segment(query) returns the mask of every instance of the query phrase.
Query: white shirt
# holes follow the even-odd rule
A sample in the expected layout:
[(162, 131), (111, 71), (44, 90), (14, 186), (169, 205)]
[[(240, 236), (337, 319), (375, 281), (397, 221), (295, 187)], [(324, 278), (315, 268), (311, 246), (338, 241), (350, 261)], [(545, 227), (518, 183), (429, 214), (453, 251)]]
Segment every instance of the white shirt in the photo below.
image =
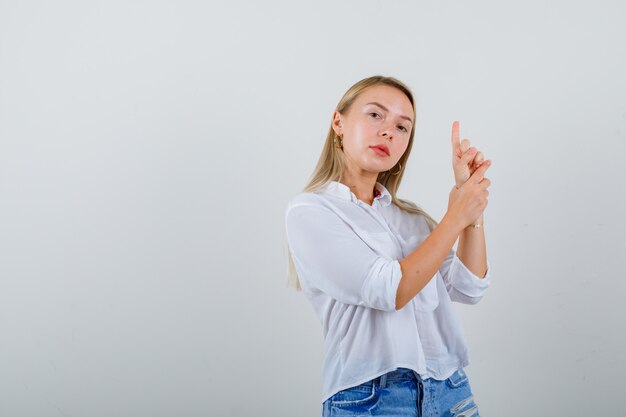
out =
[(378, 193), (371, 206), (358, 199), (348, 186), (333, 180), (321, 192), (301, 193), (290, 200), (285, 213), (287, 240), (303, 292), (312, 305), (323, 327), (325, 355), (322, 371), (323, 386), (322, 403), (337, 392), (362, 383), (400, 367), (413, 369), (423, 378), (447, 379), (457, 368), (469, 365), (468, 350), (460, 323), (451, 301), (474, 304), (481, 299), (490, 282), (489, 270), (482, 280), (465, 267), (452, 248), (436, 274), (414, 298), (400, 310), (395, 309), (396, 292), (402, 275), (399, 261), (413, 251), (431, 233), (423, 216), (405, 212), (391, 202), (391, 196), (385, 187), (377, 182), (375, 187)]

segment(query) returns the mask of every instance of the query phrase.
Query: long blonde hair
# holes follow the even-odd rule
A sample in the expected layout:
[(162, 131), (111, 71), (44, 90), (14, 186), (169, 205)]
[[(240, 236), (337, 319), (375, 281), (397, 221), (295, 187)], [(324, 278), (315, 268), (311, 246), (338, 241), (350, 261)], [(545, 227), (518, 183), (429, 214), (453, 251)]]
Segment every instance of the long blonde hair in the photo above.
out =
[[(321, 155), (309, 182), (302, 192), (315, 192), (321, 190), (331, 181), (340, 181), (344, 171), (344, 155), (342, 149), (335, 146), (335, 141), (339, 140), (333, 128), (332, 129), (332, 120)], [(415, 129), (414, 123), (410, 133), (409, 143), (406, 150), (396, 165), (388, 171), (380, 172), (377, 179), (389, 192), (392, 198), (392, 203), (407, 212), (424, 216), (431, 230), (438, 224), (433, 218), (411, 201), (400, 199), (396, 196), (412, 147)], [(378, 75), (362, 79), (349, 88), (339, 102), (335, 110), (344, 115), (358, 96), (368, 88), (378, 85), (387, 85), (398, 89), (407, 96), (413, 108), (413, 120), (415, 120), (416, 112), (414, 98), (409, 88), (403, 83), (395, 78)], [(301, 287), (289, 248), (287, 246), (288, 266), (288, 284), (300, 291)], [(398, 175), (391, 175), (399, 171), (399, 164), (402, 168)]]

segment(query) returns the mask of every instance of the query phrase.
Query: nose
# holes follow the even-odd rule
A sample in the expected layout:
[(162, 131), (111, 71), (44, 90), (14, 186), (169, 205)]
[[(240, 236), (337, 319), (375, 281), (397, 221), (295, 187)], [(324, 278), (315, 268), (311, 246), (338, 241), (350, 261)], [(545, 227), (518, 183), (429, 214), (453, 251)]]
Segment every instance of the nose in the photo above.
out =
[(386, 125), (382, 128), (382, 131), (381, 136), (385, 139), (389, 139), (390, 141), (393, 137), (392, 132), (392, 127), (388, 124), (384, 124)]
[(385, 130), (382, 134), (383, 138), (392, 140), (392, 135), (386, 131)]

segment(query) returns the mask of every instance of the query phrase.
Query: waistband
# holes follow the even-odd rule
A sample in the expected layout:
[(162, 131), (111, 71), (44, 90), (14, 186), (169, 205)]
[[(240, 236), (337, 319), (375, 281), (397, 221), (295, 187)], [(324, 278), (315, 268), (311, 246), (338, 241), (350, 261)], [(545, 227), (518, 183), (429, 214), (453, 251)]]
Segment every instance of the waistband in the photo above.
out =
[(374, 380), (379, 386), (384, 388), (388, 383), (396, 381), (402, 381), (411, 380), (421, 382), (422, 380), (418, 373), (412, 369), (404, 368), (396, 368), (398, 369), (389, 372), (374, 379)]

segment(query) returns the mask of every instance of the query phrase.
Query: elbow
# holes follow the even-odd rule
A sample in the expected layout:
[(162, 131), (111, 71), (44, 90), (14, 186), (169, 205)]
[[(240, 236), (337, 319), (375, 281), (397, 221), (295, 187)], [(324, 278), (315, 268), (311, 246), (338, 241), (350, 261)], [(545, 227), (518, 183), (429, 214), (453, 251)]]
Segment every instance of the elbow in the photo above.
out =
[(464, 304), (470, 305), (474, 305), (478, 303), (482, 298), (483, 297), (468, 297), (461, 300), (456, 300)]
[(469, 305), (474, 305), (478, 303), (483, 298), (483, 294), (478, 295), (474, 296), (469, 296), (453, 288), (449, 293), (451, 301)]

